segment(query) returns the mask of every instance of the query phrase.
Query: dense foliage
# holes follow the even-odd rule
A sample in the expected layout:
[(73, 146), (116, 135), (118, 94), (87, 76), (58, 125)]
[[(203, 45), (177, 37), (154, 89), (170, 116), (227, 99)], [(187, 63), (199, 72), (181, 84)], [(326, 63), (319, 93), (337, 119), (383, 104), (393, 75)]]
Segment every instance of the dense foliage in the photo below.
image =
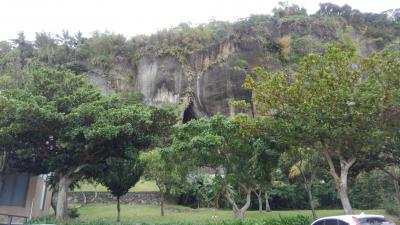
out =
[(137, 152), (151, 145), (156, 145), (162, 143), (164, 136), (175, 122), (174, 114), (168, 110), (145, 106), (141, 104), (130, 104), (125, 100), (117, 96), (108, 97), (102, 96), (96, 88), (88, 83), (84, 77), (50, 68), (37, 65), (32, 65), (23, 70), (23, 84), (18, 77), (19, 73), (11, 73), (2, 77), (0, 98), (1, 112), (0, 122), (1, 126), (0, 133), (1, 150), (6, 152), (15, 164), (14, 167), (22, 171), (29, 171), (35, 174), (52, 173), (58, 185), (57, 217), (61, 219), (66, 216), (67, 205), (66, 200), (67, 191), (70, 185), (84, 176), (97, 176), (92, 171), (111, 157), (123, 156), (128, 150)]
[[(232, 207), (237, 218), (243, 218), (246, 209), (257, 206), (262, 210), (261, 192), (265, 194), (266, 206), (275, 209), (332, 208), (339, 206), (339, 199), (347, 214), (352, 212), (351, 199), (354, 207), (366, 209), (387, 206), (394, 212), (400, 208), (400, 171), (399, 167), (400, 125), (400, 51), (396, 40), (400, 35), (399, 9), (378, 14), (358, 12), (347, 5), (339, 6), (329, 3), (322, 4), (316, 14), (308, 15), (305, 9), (298, 6), (283, 3), (269, 15), (253, 15), (233, 23), (214, 21), (196, 26), (184, 23), (149, 36), (136, 36), (130, 39), (118, 34), (96, 32), (90, 37), (83, 37), (81, 33), (72, 35), (65, 31), (58, 35), (38, 32), (34, 41), (28, 41), (22, 32), (13, 40), (0, 42), (0, 186), (6, 170), (28, 171), (34, 174), (51, 173), (58, 196), (56, 212), (58, 219), (65, 219), (67, 212), (67, 190), (80, 179), (94, 179), (105, 185), (119, 200), (142, 176), (155, 181), (162, 194), (161, 211), (163, 216), (164, 195), (178, 196), (184, 204), (200, 207)], [(251, 109), (252, 115), (237, 115), (232, 118), (216, 115), (208, 119), (187, 121), (172, 128), (177, 121), (172, 109), (151, 107), (140, 103), (140, 95), (129, 93), (135, 76), (139, 60), (148, 54), (155, 57), (172, 56), (180, 63), (189, 81), (208, 68), (197, 68), (194, 54), (212, 52), (224, 43), (231, 43), (243, 53), (226, 65), (233, 69), (251, 73), (243, 86), (253, 93), (251, 103), (241, 102), (237, 104)], [(86, 78), (100, 75), (117, 95), (103, 96)], [(268, 224), (309, 224), (309, 218), (298, 217), (258, 222)], [(217, 55), (214, 61), (204, 60), (207, 66), (224, 62), (224, 58)], [(274, 65), (272, 70), (267, 69), (271, 61)], [(193, 94), (189, 88), (188, 97)]]
[(111, 194), (117, 198), (117, 217), (116, 221), (120, 223), (120, 198), (128, 192), (130, 188), (134, 186), (139, 180), (143, 172), (143, 166), (139, 159), (138, 152), (134, 150), (129, 150), (119, 158), (115, 158), (111, 157), (105, 160), (104, 164), (99, 166), (105, 166), (101, 169), (101, 173), (97, 177), (97, 181), (107, 187)]
[[(19, 33), (17, 38), (9, 42), (4, 41), (0, 42), (0, 72), (3, 73), (10, 70), (23, 68), (30, 61), (34, 59), (63, 70), (68, 70), (78, 73), (95, 71), (112, 80), (109, 76), (111, 70), (123, 65), (135, 66), (136, 62), (143, 56), (150, 53), (158, 56), (169, 55), (176, 57), (180, 63), (187, 65), (188, 55), (196, 51), (203, 51), (227, 41), (234, 41), (244, 47), (251, 45), (255, 49), (260, 48), (275, 55), (284, 64), (296, 62), (302, 57), (311, 52), (321, 52), (326, 43), (347, 41), (342, 37), (347, 33), (355, 33), (359, 34), (358, 44), (366, 48), (380, 49), (400, 36), (399, 13), (395, 10), (379, 14), (369, 13), (362, 13), (346, 5), (341, 7), (330, 3), (320, 4), (320, 9), (315, 15), (307, 15), (306, 10), (296, 5), (281, 4), (279, 8), (274, 8), (273, 15), (253, 15), (233, 23), (216, 21), (196, 26), (187, 23), (183, 23), (173, 28), (162, 30), (150, 36), (136, 36), (130, 39), (118, 34), (94, 32), (91, 37), (84, 37), (79, 33), (73, 35), (66, 31), (56, 35), (43, 32), (37, 33), (34, 41), (26, 40), (23, 33)], [(129, 69), (122, 71), (123, 74), (130, 73)]]
[[(311, 218), (304, 216), (298, 215), (300, 216), (283, 217), (275, 218), (271, 218), (260, 220), (255, 220), (233, 221), (228, 221), (214, 222), (210, 221), (203, 224), (210, 225), (309, 225), (311, 222)], [(85, 222), (75, 221), (62, 223), (61, 225), (114, 225), (107, 222), (103, 221), (99, 220), (101, 221)], [(48, 224), (56, 222), (50, 217), (46, 217), (30, 221), (30, 224), (44, 223)], [(133, 225), (130, 223), (117, 223), (123, 225)], [(186, 223), (182, 223), (181, 225), (186, 225)], [(134, 225), (139, 224), (137, 223), (133, 223)], [(169, 224), (164, 224), (167, 225)]]
[(352, 214), (352, 209), (348, 197), (348, 174), (350, 169), (360, 157), (375, 153), (385, 145), (385, 140), (397, 135), (396, 129), (388, 129), (387, 125), (397, 123), (400, 109), (400, 99), (398, 95), (400, 91), (399, 50), (395, 46), (362, 60), (357, 69), (353, 66), (359, 58), (355, 58), (354, 49), (347, 47), (342, 49), (331, 45), (323, 55), (310, 55), (302, 60), (297, 71), (290, 73), (269, 73), (259, 68), (254, 68), (254, 73), (258, 75), (258, 80), (248, 77), (244, 86), (253, 92), (253, 99), (256, 103), (258, 111), (265, 114), (271, 114), (283, 123), (283, 128), (296, 144), (313, 148), (324, 156), (328, 164), (343, 206), (346, 212)]
[[(176, 133), (171, 148), (173, 152), (181, 162), (185, 169), (190, 168), (195, 171), (202, 167), (213, 169), (217, 180), (217, 185), (221, 194), (230, 203), (237, 218), (243, 218), (244, 214), (249, 207), (251, 202), (251, 192), (255, 190), (260, 183), (267, 182), (271, 179), (271, 173), (277, 165), (279, 157), (280, 144), (275, 141), (253, 136), (244, 136), (241, 132), (240, 124), (226, 118), (220, 115), (216, 115), (207, 120), (193, 120), (181, 126)], [(238, 200), (242, 194), (246, 199), (242, 208), (238, 204)]]

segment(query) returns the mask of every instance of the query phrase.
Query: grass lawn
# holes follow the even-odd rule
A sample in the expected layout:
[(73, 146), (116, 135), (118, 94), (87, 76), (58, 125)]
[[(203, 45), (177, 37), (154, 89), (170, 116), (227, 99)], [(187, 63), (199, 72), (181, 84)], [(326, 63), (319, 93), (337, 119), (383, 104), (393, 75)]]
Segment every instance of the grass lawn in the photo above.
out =
[[(129, 192), (148, 192), (159, 191), (158, 187), (156, 186), (155, 181), (140, 180), (134, 187), (129, 190)], [(83, 182), (81, 185), (81, 188), (77, 188), (72, 191), (78, 192), (83, 191), (93, 191), (95, 190), (93, 185), (88, 183)], [(108, 191), (106, 187), (105, 187), (100, 184), (98, 184), (96, 188), (97, 191), (99, 192), (103, 192)]]
[[(193, 209), (186, 207), (174, 205), (166, 205), (166, 215), (163, 217), (160, 216), (160, 208), (156, 205), (121, 205), (121, 216), (122, 222), (131, 223), (147, 223), (151, 224), (168, 223), (205, 223), (209, 221), (233, 220), (233, 212), (229, 210), (221, 210), (201, 208), (202, 209)], [(103, 220), (109, 222), (114, 222), (116, 215), (116, 205), (104, 204), (90, 204), (78, 209), (80, 214), (79, 220), (86, 221), (90, 221)], [(257, 211), (249, 211), (245, 214), (247, 219), (252, 219), (259, 220), (264, 218), (284, 216), (306, 215), (311, 217), (311, 212), (307, 210), (292, 210), (288, 211), (274, 211), (267, 213), (260, 213)], [(320, 217), (343, 214), (343, 210), (318, 210), (316, 214)], [(362, 212), (369, 214), (382, 214), (386, 216), (384, 210), (366, 210)], [(361, 212), (359, 209), (354, 212), (357, 214)], [(387, 216), (387, 218), (394, 220), (395, 218)]]

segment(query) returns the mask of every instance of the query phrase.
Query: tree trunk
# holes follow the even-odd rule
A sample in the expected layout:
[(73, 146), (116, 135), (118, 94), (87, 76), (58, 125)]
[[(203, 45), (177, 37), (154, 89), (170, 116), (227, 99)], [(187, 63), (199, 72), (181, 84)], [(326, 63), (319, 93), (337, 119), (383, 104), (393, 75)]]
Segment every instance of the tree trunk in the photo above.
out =
[(265, 198), (266, 208), (266, 212), (270, 212), (271, 210), (269, 202), (269, 197), (267, 192), (265, 192)]
[(334, 179), (335, 183), (336, 189), (340, 198), (342, 206), (344, 210), (344, 213), (349, 215), (353, 214), (353, 212), (348, 195), (348, 188), (347, 183), (348, 173), (351, 166), (356, 162), (356, 158), (354, 156), (350, 158), (350, 159), (346, 161), (341, 155), (339, 155), (340, 163), (340, 177), (337, 173), (335, 168), (331, 157), (328, 151), (323, 151), (325, 157), (328, 162), (330, 168), (330, 172)]
[(98, 185), (93, 185), (94, 189), (94, 196), (90, 201), (90, 202), (94, 202), (96, 199), (98, 195), (97, 186)]
[(120, 223), (120, 196), (117, 196), (117, 221), (116, 219), (117, 223)]
[(56, 197), (58, 196), (58, 192), (57, 191), (53, 191), (52, 194), (50, 204), (53, 210), (55, 215), (57, 214), (57, 208), (56, 204), (57, 206), (57, 201)]
[(338, 192), (339, 192), (340, 199), (345, 213), (346, 214), (350, 215), (353, 214), (353, 211), (349, 200), (348, 193), (347, 194), (348, 190), (347, 183), (345, 183), (342, 180), (341, 182)]
[(219, 202), (220, 196), (222, 194), (218, 193), (216, 199), (215, 204), (215, 208), (218, 209), (220, 208)]
[(394, 164), (396, 165), (392, 166), (391, 171), (389, 173), (393, 180), (395, 192), (395, 200), (398, 207), (400, 207), (400, 193), (399, 180), (399, 176), (397, 170), (396, 172), (396, 168), (398, 168), (398, 165)]
[(400, 189), (399, 182), (400, 180), (397, 172), (396, 171), (397, 165), (393, 165), (391, 169), (389, 170), (384, 169), (386, 168), (381, 168), (381, 170), (387, 174), (392, 178), (395, 191), (395, 201), (398, 207), (400, 207)]
[(247, 193), (246, 202), (244, 206), (240, 209), (236, 211), (235, 212), (235, 219), (239, 219), (240, 220), (244, 219), (245, 213), (250, 206), (251, 202), (251, 191), (246, 191)]
[(232, 206), (234, 213), (234, 215), (235, 219), (239, 219), (240, 220), (244, 218), (245, 213), (250, 206), (251, 202), (251, 190), (246, 187), (245, 185), (241, 184), (238, 185), (246, 192), (246, 201), (245, 205), (241, 208), (239, 208), (235, 201), (232, 198), (229, 193), (227, 189), (225, 187), (225, 196), (228, 201)]
[(397, 179), (393, 179), (395, 191), (395, 197), (397, 206), (399, 206), (400, 208), (400, 190), (399, 183)]
[(83, 199), (83, 205), (86, 205), (87, 203), (87, 199), (86, 195), (80, 186), (80, 191), (82, 195)]
[(245, 217), (244, 212), (245, 211), (239, 210), (235, 211), (234, 210), (234, 215), (235, 219), (240, 220), (244, 219), (244, 215)]
[(72, 179), (66, 175), (62, 174), (59, 179), (58, 190), (57, 200), (56, 213), (56, 218), (59, 222), (60, 221), (67, 219), (68, 215), (68, 208), (67, 195), (69, 187), (72, 182)]
[(4, 176), (6, 172), (7, 164), (7, 156), (6, 152), (1, 152), (0, 155), (0, 191), (1, 191), (3, 184), (3, 180), (5, 176)]
[(258, 199), (259, 211), (259, 213), (262, 213), (263, 205), (262, 196), (262, 192), (263, 191), (259, 190), (254, 192), (256, 195)]
[(162, 190), (161, 192), (160, 207), (161, 212), (161, 216), (164, 216), (165, 215), (164, 208), (164, 193)]
[(0, 171), (0, 193), (2, 191), (3, 183), (4, 176)]
[(311, 187), (308, 187), (307, 189), (309, 201), (310, 207), (312, 211), (313, 220), (316, 220), (317, 218), (316, 212), (314, 207), (312, 194)]
[[(306, 176), (301, 167), (302, 166), (298, 166), (298, 170), (299, 170), (302, 176), (304, 184), (305, 189), (308, 195), (309, 205), (310, 203), (310, 208), (312, 212), (313, 220), (315, 220), (317, 219), (316, 212), (314, 207), (312, 193), (311, 189), (313, 177), (313, 175), (311, 175), (310, 179), (308, 180)], [(314, 172), (311, 173), (313, 174)]]

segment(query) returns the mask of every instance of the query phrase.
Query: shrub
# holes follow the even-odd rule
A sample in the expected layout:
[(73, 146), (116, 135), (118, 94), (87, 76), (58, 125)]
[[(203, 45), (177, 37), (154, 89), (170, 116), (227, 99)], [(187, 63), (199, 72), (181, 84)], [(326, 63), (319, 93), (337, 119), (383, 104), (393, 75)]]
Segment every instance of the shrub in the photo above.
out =
[(300, 215), (296, 216), (285, 217), (273, 218), (269, 218), (261, 220), (253, 220), (233, 221), (226, 221), (220, 222), (210, 223), (207, 225), (308, 225), (312, 223), (311, 217)]
[(277, 40), (277, 42), (280, 47), (280, 51), (282, 55), (286, 58), (288, 57), (291, 51), (291, 46), (292, 40), (290, 36), (288, 35), (287, 35)]
[(78, 218), (80, 215), (77, 208), (69, 208), (68, 211), (68, 216), (73, 219), (76, 218)]
[(28, 224), (56, 224), (56, 220), (54, 216), (44, 216), (42, 217), (36, 218), (29, 221), (28, 220)]
[(383, 208), (384, 207), (386, 213), (390, 215), (397, 216), (397, 217), (400, 216), (400, 209), (393, 201), (386, 199), (385, 200), (383, 204)]
[(292, 43), (292, 47), (295, 54), (299, 56), (299, 58), (304, 56), (310, 53), (318, 53), (322, 52), (324, 46), (323, 45), (319, 40), (310, 35), (300, 37), (296, 38), (295, 37)]
[(249, 65), (247, 61), (242, 59), (238, 59), (234, 62), (233, 66), (236, 67), (238, 67), (243, 69), (247, 69), (245, 70), (249, 69)]
[[(373, 171), (361, 173), (356, 177), (352, 186), (349, 191), (349, 196), (352, 203), (355, 208), (362, 209), (372, 209), (382, 207), (387, 196), (386, 195), (390, 196), (393, 192), (391, 189), (393, 186), (389, 177), (381, 171), (377, 170), (373, 170)], [(369, 193), (375, 193), (372, 195)]]
[(263, 44), (264, 49), (265, 49), (270, 52), (274, 53), (278, 53), (280, 50), (280, 46), (277, 42), (270, 40), (266, 40)]
[[(205, 223), (208, 225), (309, 225), (312, 221), (310, 217), (301, 215), (296, 216), (285, 217), (273, 218), (269, 218), (261, 220), (237, 220), (227, 221), (213, 222)], [(67, 221), (59, 225), (116, 225), (116, 224), (100, 220), (95, 221), (86, 222), (80, 221)], [(55, 220), (54, 217), (42, 217), (41, 219), (33, 220), (29, 221), (29, 224), (40, 223), (50, 223), (55, 224)], [(145, 224), (139, 224), (135, 223), (129, 224), (123, 223), (120, 225), (147, 225)], [(173, 225), (190, 225), (187, 223), (179, 223)], [(162, 224), (165, 225), (171, 225), (169, 224)]]

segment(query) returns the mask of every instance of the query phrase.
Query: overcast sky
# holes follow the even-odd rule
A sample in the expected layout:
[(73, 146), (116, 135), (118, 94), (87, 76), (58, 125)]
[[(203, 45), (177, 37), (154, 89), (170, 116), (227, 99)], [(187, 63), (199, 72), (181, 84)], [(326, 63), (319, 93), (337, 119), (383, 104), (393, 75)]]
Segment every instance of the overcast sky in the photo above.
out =
[[(89, 36), (95, 30), (119, 33), (129, 37), (139, 34), (150, 34), (164, 28), (169, 28), (177, 25), (181, 22), (190, 22), (194, 24), (205, 23), (213, 19), (225, 21), (235, 21), (240, 18), (247, 17), (252, 14), (270, 14), (272, 9), (278, 5), (276, 0), (0, 0), (1, 5), (0, 18), (0, 40), (8, 40), (16, 37), (19, 31), (24, 31), (28, 39), (33, 40), (36, 32), (60, 33), (63, 29), (68, 30), (72, 33), (79, 31), (83, 32), (85, 36)], [(389, 9), (400, 8), (400, 0), (336, 0), (324, 1), (320, 2), (330, 2), (340, 5), (346, 4), (363, 12), (374, 12), (378, 13)], [(294, 0), (289, 2), (305, 7), (309, 13), (313, 13), (319, 8), (317, 0)]]

